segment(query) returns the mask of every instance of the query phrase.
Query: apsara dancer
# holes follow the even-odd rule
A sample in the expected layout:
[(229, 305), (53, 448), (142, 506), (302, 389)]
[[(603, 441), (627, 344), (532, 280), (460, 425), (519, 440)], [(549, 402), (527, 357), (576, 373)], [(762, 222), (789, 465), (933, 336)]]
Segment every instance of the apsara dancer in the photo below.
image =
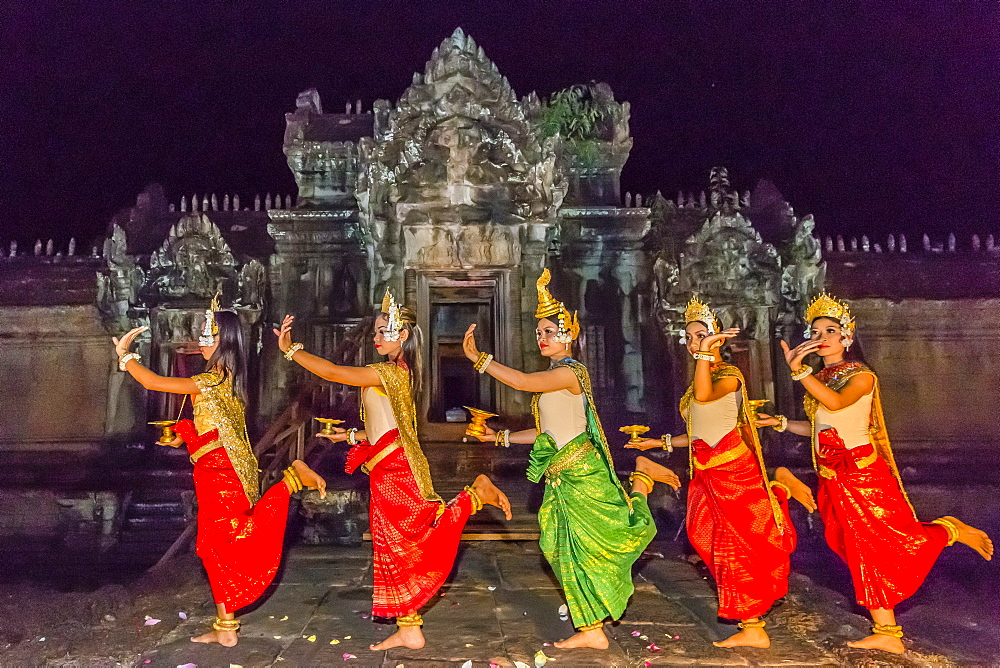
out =
[(192, 396), (194, 420), (181, 420), (175, 427), (178, 438), (168, 445), (175, 447), (186, 444), (193, 466), (193, 478), (198, 508), (196, 551), (205, 567), (219, 614), (210, 632), (191, 639), (195, 642), (236, 646), (240, 624), (234, 612), (256, 601), (272, 582), (279, 566), (291, 494), (305, 487), (317, 488), (325, 498), (325, 481), (299, 459), (284, 471), (283, 480), (260, 495), (257, 461), (248, 438), (245, 422), (247, 395), (246, 345), (239, 317), (235, 312), (219, 309), (214, 299), (199, 340), (200, 352), (207, 361), (205, 372), (190, 378), (163, 377), (140, 365), (138, 353), (128, 352), (133, 340), (148, 327), (135, 328), (114, 342), (119, 358), (119, 369), (129, 372), (145, 389)]
[(532, 402), (536, 428), (517, 432), (488, 430), (480, 439), (508, 447), (510, 443), (533, 444), (526, 476), (535, 483), (545, 477), (546, 485), (539, 515), (541, 549), (563, 587), (573, 624), (580, 632), (554, 646), (561, 648), (586, 647), (605, 649), (610, 645), (603, 629), (604, 620), (620, 618), (633, 591), (631, 566), (656, 534), (646, 497), (657, 480), (679, 488), (676, 474), (644, 457), (638, 457), (629, 495), (619, 480), (594, 403), (589, 375), (585, 366), (571, 357), (571, 345), (580, 332), (579, 320), (548, 292), (549, 272), (546, 268), (538, 280), (537, 337), (540, 353), (550, 360), (550, 370), (529, 374), (502, 365), (489, 354), (479, 352), (474, 337), (475, 324), (466, 331), (463, 350), (477, 369), (516, 389), (536, 393)]
[[(873, 620), (872, 634), (848, 645), (853, 647), (903, 653), (902, 630), (896, 623), (894, 608), (917, 591), (945, 546), (961, 541), (990, 561), (994, 548), (987, 534), (948, 515), (928, 523), (919, 522), (903, 488), (886, 430), (876, 374), (861, 361), (846, 359), (855, 338), (855, 323), (848, 304), (824, 293), (812, 301), (806, 313), (809, 340), (791, 349), (784, 341), (780, 342), (793, 377), (806, 390), (805, 411), (810, 421), (789, 421), (783, 416), (765, 417), (757, 424), (781, 427), (812, 440), (813, 461), (818, 474), (818, 504), (828, 544), (849, 566), (858, 603), (869, 610)], [(815, 352), (822, 358), (825, 367), (814, 375), (811, 367), (803, 364), (804, 357)]]
[[(704, 302), (693, 296), (685, 311), (685, 339), (687, 350), (696, 359), (693, 382), (681, 399), (680, 410), (687, 426), (687, 434), (651, 439), (625, 447), (638, 448), (689, 446), (690, 478), (686, 523), (688, 538), (716, 581), (719, 602), (718, 617), (739, 620), (740, 631), (715, 645), (722, 647), (770, 647), (770, 640), (762, 616), (787, 592), (790, 567), (789, 557), (795, 546), (796, 536), (787, 511), (788, 498), (794, 491), (782, 481), (769, 482), (744, 379), (738, 368), (721, 360), (721, 345), (740, 331), (736, 328), (721, 330), (718, 318)], [(793, 478), (797, 496), (812, 512), (812, 499), (809, 489)], [(778, 477), (782, 478), (787, 471), (779, 468)]]
[(389, 360), (363, 367), (340, 366), (304, 351), (302, 344), (292, 342), (291, 329), (294, 318), (286, 315), (278, 335), (278, 344), (285, 357), (326, 380), (361, 387), (363, 429), (338, 430), (337, 436), (325, 436), (333, 442), (345, 441), (353, 447), (348, 453), (346, 471), (351, 474), (359, 467), (370, 476), (370, 527), (374, 556), (373, 616), (395, 617), (398, 630), (387, 639), (370, 647), (375, 651), (400, 646), (422, 648), (425, 642), (419, 610), (437, 593), (453, 567), (463, 529), (469, 517), (486, 503), (500, 508), (510, 520), (510, 505), (506, 496), (483, 474), (447, 504), (434, 490), (428, 463), (418, 440), (416, 408), (421, 389), (420, 331), (413, 310), (399, 305), (387, 291), (375, 323), (374, 344), (377, 352)]

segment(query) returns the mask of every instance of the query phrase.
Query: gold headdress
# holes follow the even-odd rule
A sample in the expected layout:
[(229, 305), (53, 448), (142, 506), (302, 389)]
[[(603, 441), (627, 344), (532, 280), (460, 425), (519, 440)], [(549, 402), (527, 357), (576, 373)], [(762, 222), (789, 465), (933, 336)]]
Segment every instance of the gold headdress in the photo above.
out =
[(402, 323), (399, 312), (399, 306), (390, 292), (387, 287), (381, 306), (381, 312), (387, 315), (388, 323), (384, 335), (384, 339), (388, 341), (395, 341), (399, 339)]
[(702, 322), (707, 326), (711, 334), (716, 334), (720, 332), (721, 328), (718, 319), (707, 304), (699, 299), (697, 295), (693, 295), (688, 303), (686, 307), (684, 316), (685, 320), (685, 326), (693, 322)]
[(853, 338), (856, 324), (854, 319), (851, 315), (849, 305), (844, 301), (839, 300), (824, 291), (816, 297), (812, 301), (807, 307), (805, 316), (806, 322), (806, 337), (810, 335), (811, 326), (814, 320), (821, 317), (828, 318), (838, 322), (841, 326), (844, 338), (848, 340), (845, 344), (848, 348)]
[(205, 321), (199, 341), (199, 346), (209, 347), (215, 344), (215, 338), (219, 332), (219, 328), (213, 313), (221, 309), (219, 298), (222, 292), (217, 292), (212, 300), (209, 308), (205, 312)]
[(557, 301), (551, 294), (547, 287), (551, 279), (550, 269), (545, 268), (536, 283), (538, 298), (538, 305), (534, 316), (539, 319), (557, 316), (558, 332), (555, 338), (558, 342), (569, 343), (576, 339), (580, 332), (580, 326), (576, 310), (571, 313), (562, 302)]

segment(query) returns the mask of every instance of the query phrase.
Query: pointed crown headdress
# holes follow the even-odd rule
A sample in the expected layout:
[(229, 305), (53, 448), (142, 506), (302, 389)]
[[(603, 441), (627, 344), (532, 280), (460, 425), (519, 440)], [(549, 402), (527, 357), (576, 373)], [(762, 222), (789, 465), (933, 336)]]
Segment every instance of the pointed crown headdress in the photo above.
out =
[(685, 326), (694, 322), (701, 322), (705, 324), (709, 330), (711, 334), (718, 334), (721, 330), (719, 320), (707, 304), (699, 299), (697, 295), (693, 295), (687, 305), (684, 314)]
[(840, 324), (845, 338), (852, 339), (854, 334), (856, 323), (850, 312), (849, 306), (846, 301), (839, 300), (824, 291), (812, 300), (806, 310), (805, 318), (806, 322), (806, 336), (810, 336), (811, 325), (817, 318), (824, 317), (836, 321)]
[(536, 283), (536, 288), (538, 296), (538, 305), (534, 316), (539, 319), (557, 316), (558, 332), (555, 338), (559, 343), (570, 343), (579, 336), (580, 328), (577, 312), (570, 312), (563, 303), (556, 300), (549, 291), (547, 287), (552, 278), (549, 269), (545, 268)]
[(381, 306), (381, 312), (387, 315), (388, 323), (383, 336), (386, 341), (398, 341), (402, 327), (402, 322), (399, 311), (399, 306), (390, 292), (387, 287)]
[(210, 347), (215, 344), (217, 336), (219, 332), (219, 327), (213, 314), (217, 311), (222, 309), (219, 300), (221, 292), (217, 292), (211, 301), (210, 306), (205, 312), (205, 322), (199, 340), (199, 346)]

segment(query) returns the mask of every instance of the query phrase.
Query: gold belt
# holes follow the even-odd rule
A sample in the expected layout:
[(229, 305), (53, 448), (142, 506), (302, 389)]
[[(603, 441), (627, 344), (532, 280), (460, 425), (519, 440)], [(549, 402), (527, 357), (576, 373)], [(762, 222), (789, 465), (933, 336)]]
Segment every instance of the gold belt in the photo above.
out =
[(396, 441), (385, 447), (373, 457), (362, 465), (361, 470), (368, 475), (374, 467), (383, 460), (401, 447), (398, 441)]
[(217, 438), (216, 440), (203, 446), (191, 454), (189, 458), (192, 464), (194, 464), (205, 455), (214, 450), (224, 446)]
[(698, 460), (697, 456), (692, 457), (695, 468), (701, 470), (717, 467), (735, 460), (747, 452), (747, 446), (744, 442), (740, 441), (739, 445), (735, 446), (727, 451), (712, 457), (703, 464)]
[(545, 473), (546, 479), (555, 478), (560, 473), (568, 469), (580, 461), (594, 449), (594, 444), (588, 440), (575, 448), (573, 452), (561, 458), (546, 469)]

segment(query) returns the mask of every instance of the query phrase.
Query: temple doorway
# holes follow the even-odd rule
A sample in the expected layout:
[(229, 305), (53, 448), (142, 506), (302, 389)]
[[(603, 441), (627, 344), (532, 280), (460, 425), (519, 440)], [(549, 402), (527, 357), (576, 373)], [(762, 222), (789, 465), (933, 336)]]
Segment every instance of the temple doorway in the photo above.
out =
[[(470, 405), (497, 413), (499, 403), (495, 385), (490, 376), (478, 374), (463, 353), (462, 344), (465, 332), (470, 324), (477, 323), (476, 336), (480, 349), (492, 352), (501, 349), (498, 334), (498, 282), (495, 277), (470, 277), (466, 274), (460, 277), (438, 274), (422, 277), (419, 301), (426, 303), (427, 367), (424, 377), (430, 382), (426, 417), (429, 422), (446, 422), (448, 412)], [(463, 410), (458, 416), (465, 422), (466, 416)]]

